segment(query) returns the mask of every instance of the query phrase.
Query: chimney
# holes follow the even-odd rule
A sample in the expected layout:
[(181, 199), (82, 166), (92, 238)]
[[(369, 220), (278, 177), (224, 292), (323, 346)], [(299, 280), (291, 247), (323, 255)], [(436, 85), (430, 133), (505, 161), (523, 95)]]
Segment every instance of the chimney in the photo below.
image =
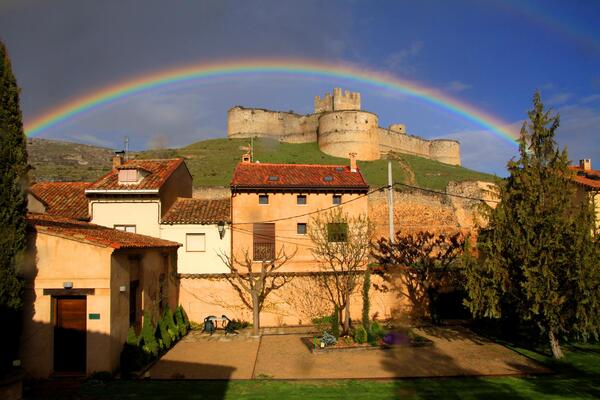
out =
[(250, 163), (251, 161), (251, 156), (249, 152), (248, 153), (244, 153), (242, 156), (242, 162), (245, 163)]
[(113, 170), (115, 170), (123, 164), (123, 158), (122, 153), (124, 152), (116, 152), (112, 159), (112, 166)]
[(591, 159), (582, 159), (579, 161), (579, 165), (581, 169), (585, 171), (589, 171), (593, 169), (592, 168)]
[(350, 154), (349, 152), (350, 164), (350, 168), (351, 172), (357, 172), (357, 168), (356, 157), (357, 153), (351, 152)]

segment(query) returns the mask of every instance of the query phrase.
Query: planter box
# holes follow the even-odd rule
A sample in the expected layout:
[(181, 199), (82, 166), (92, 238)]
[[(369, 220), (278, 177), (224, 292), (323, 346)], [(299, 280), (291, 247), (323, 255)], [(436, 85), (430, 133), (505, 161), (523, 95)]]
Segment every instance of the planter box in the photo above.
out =
[(434, 343), (428, 339), (411, 341), (403, 344), (389, 345), (385, 344), (377, 345), (364, 344), (360, 345), (357, 344), (340, 346), (331, 346), (322, 348), (314, 345), (314, 337), (303, 337), (302, 341), (313, 354), (336, 352), (361, 351), (380, 350), (384, 350), (401, 347), (423, 347), (430, 346)]

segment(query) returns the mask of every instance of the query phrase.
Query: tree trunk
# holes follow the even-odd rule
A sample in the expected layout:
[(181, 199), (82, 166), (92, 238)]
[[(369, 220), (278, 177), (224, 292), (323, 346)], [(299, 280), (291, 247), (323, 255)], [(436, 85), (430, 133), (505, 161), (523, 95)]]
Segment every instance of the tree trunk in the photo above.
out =
[(252, 298), (253, 312), (253, 334), (254, 336), (258, 336), (260, 331), (260, 311), (259, 306), (258, 293), (252, 292), (254, 293), (251, 293)]
[(564, 355), (561, 349), (559, 342), (554, 333), (552, 330), (549, 330), (548, 336), (553, 357), (556, 359), (561, 359), (565, 356)]
[(348, 335), (349, 334), (350, 326), (350, 294), (348, 291), (345, 295), (346, 299), (345, 298), (346, 304), (344, 314), (344, 335)]

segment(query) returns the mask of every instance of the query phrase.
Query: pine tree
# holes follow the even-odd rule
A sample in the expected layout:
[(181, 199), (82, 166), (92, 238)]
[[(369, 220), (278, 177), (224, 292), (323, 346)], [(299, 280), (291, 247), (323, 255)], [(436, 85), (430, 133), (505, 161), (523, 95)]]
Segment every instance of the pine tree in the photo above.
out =
[(577, 203), (568, 165), (569, 161), (566, 149), (560, 150), (554, 138), (559, 124), (559, 115), (546, 110), (537, 92), (533, 98), (533, 109), (528, 113), (529, 119), (521, 129), (519, 144), (519, 159), (508, 162), (509, 177), (500, 190), (500, 204), (489, 212), (489, 225), (481, 230), (477, 244), (480, 260), (465, 264), (466, 286), (468, 294), (467, 304), (475, 316), (499, 318), (511, 313), (522, 323), (532, 323), (548, 340), (553, 356), (560, 359), (563, 355), (559, 342), (560, 337), (587, 339), (591, 336), (597, 338), (600, 331), (600, 284), (598, 239), (593, 237), (593, 211), (589, 202)]
[(13, 310), (20, 308), (22, 285), (16, 274), (17, 263), (25, 247), (26, 235), (25, 229), (26, 197), (25, 189), (27, 184), (26, 178), (28, 169), (26, 143), (22, 122), (22, 117), (19, 104), (19, 91), (4, 44), (0, 42), (0, 307), (4, 309)]

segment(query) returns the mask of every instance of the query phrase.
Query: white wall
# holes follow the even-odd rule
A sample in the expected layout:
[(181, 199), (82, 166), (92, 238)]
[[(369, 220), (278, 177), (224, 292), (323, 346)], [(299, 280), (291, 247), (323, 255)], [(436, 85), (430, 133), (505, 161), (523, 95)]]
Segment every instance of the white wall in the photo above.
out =
[(159, 220), (160, 216), (160, 204), (158, 200), (136, 201), (129, 200), (125, 201), (112, 200), (108, 201), (105, 200), (99, 201), (94, 200), (90, 202), (90, 214), (92, 223), (112, 228), (116, 225), (136, 225), (136, 233), (160, 238)]
[[(161, 224), (160, 229), (162, 239), (173, 241), (183, 244), (178, 250), (178, 273), (183, 274), (206, 273), (225, 273), (229, 271), (218, 256), (218, 252), (224, 252), (229, 255), (231, 247), (231, 233), (229, 224), (225, 226), (225, 234), (223, 239), (220, 238), (216, 224), (209, 225), (191, 224), (173, 224), (175, 225)], [(205, 251), (201, 252), (191, 252), (186, 250), (186, 233), (205, 233)]]

